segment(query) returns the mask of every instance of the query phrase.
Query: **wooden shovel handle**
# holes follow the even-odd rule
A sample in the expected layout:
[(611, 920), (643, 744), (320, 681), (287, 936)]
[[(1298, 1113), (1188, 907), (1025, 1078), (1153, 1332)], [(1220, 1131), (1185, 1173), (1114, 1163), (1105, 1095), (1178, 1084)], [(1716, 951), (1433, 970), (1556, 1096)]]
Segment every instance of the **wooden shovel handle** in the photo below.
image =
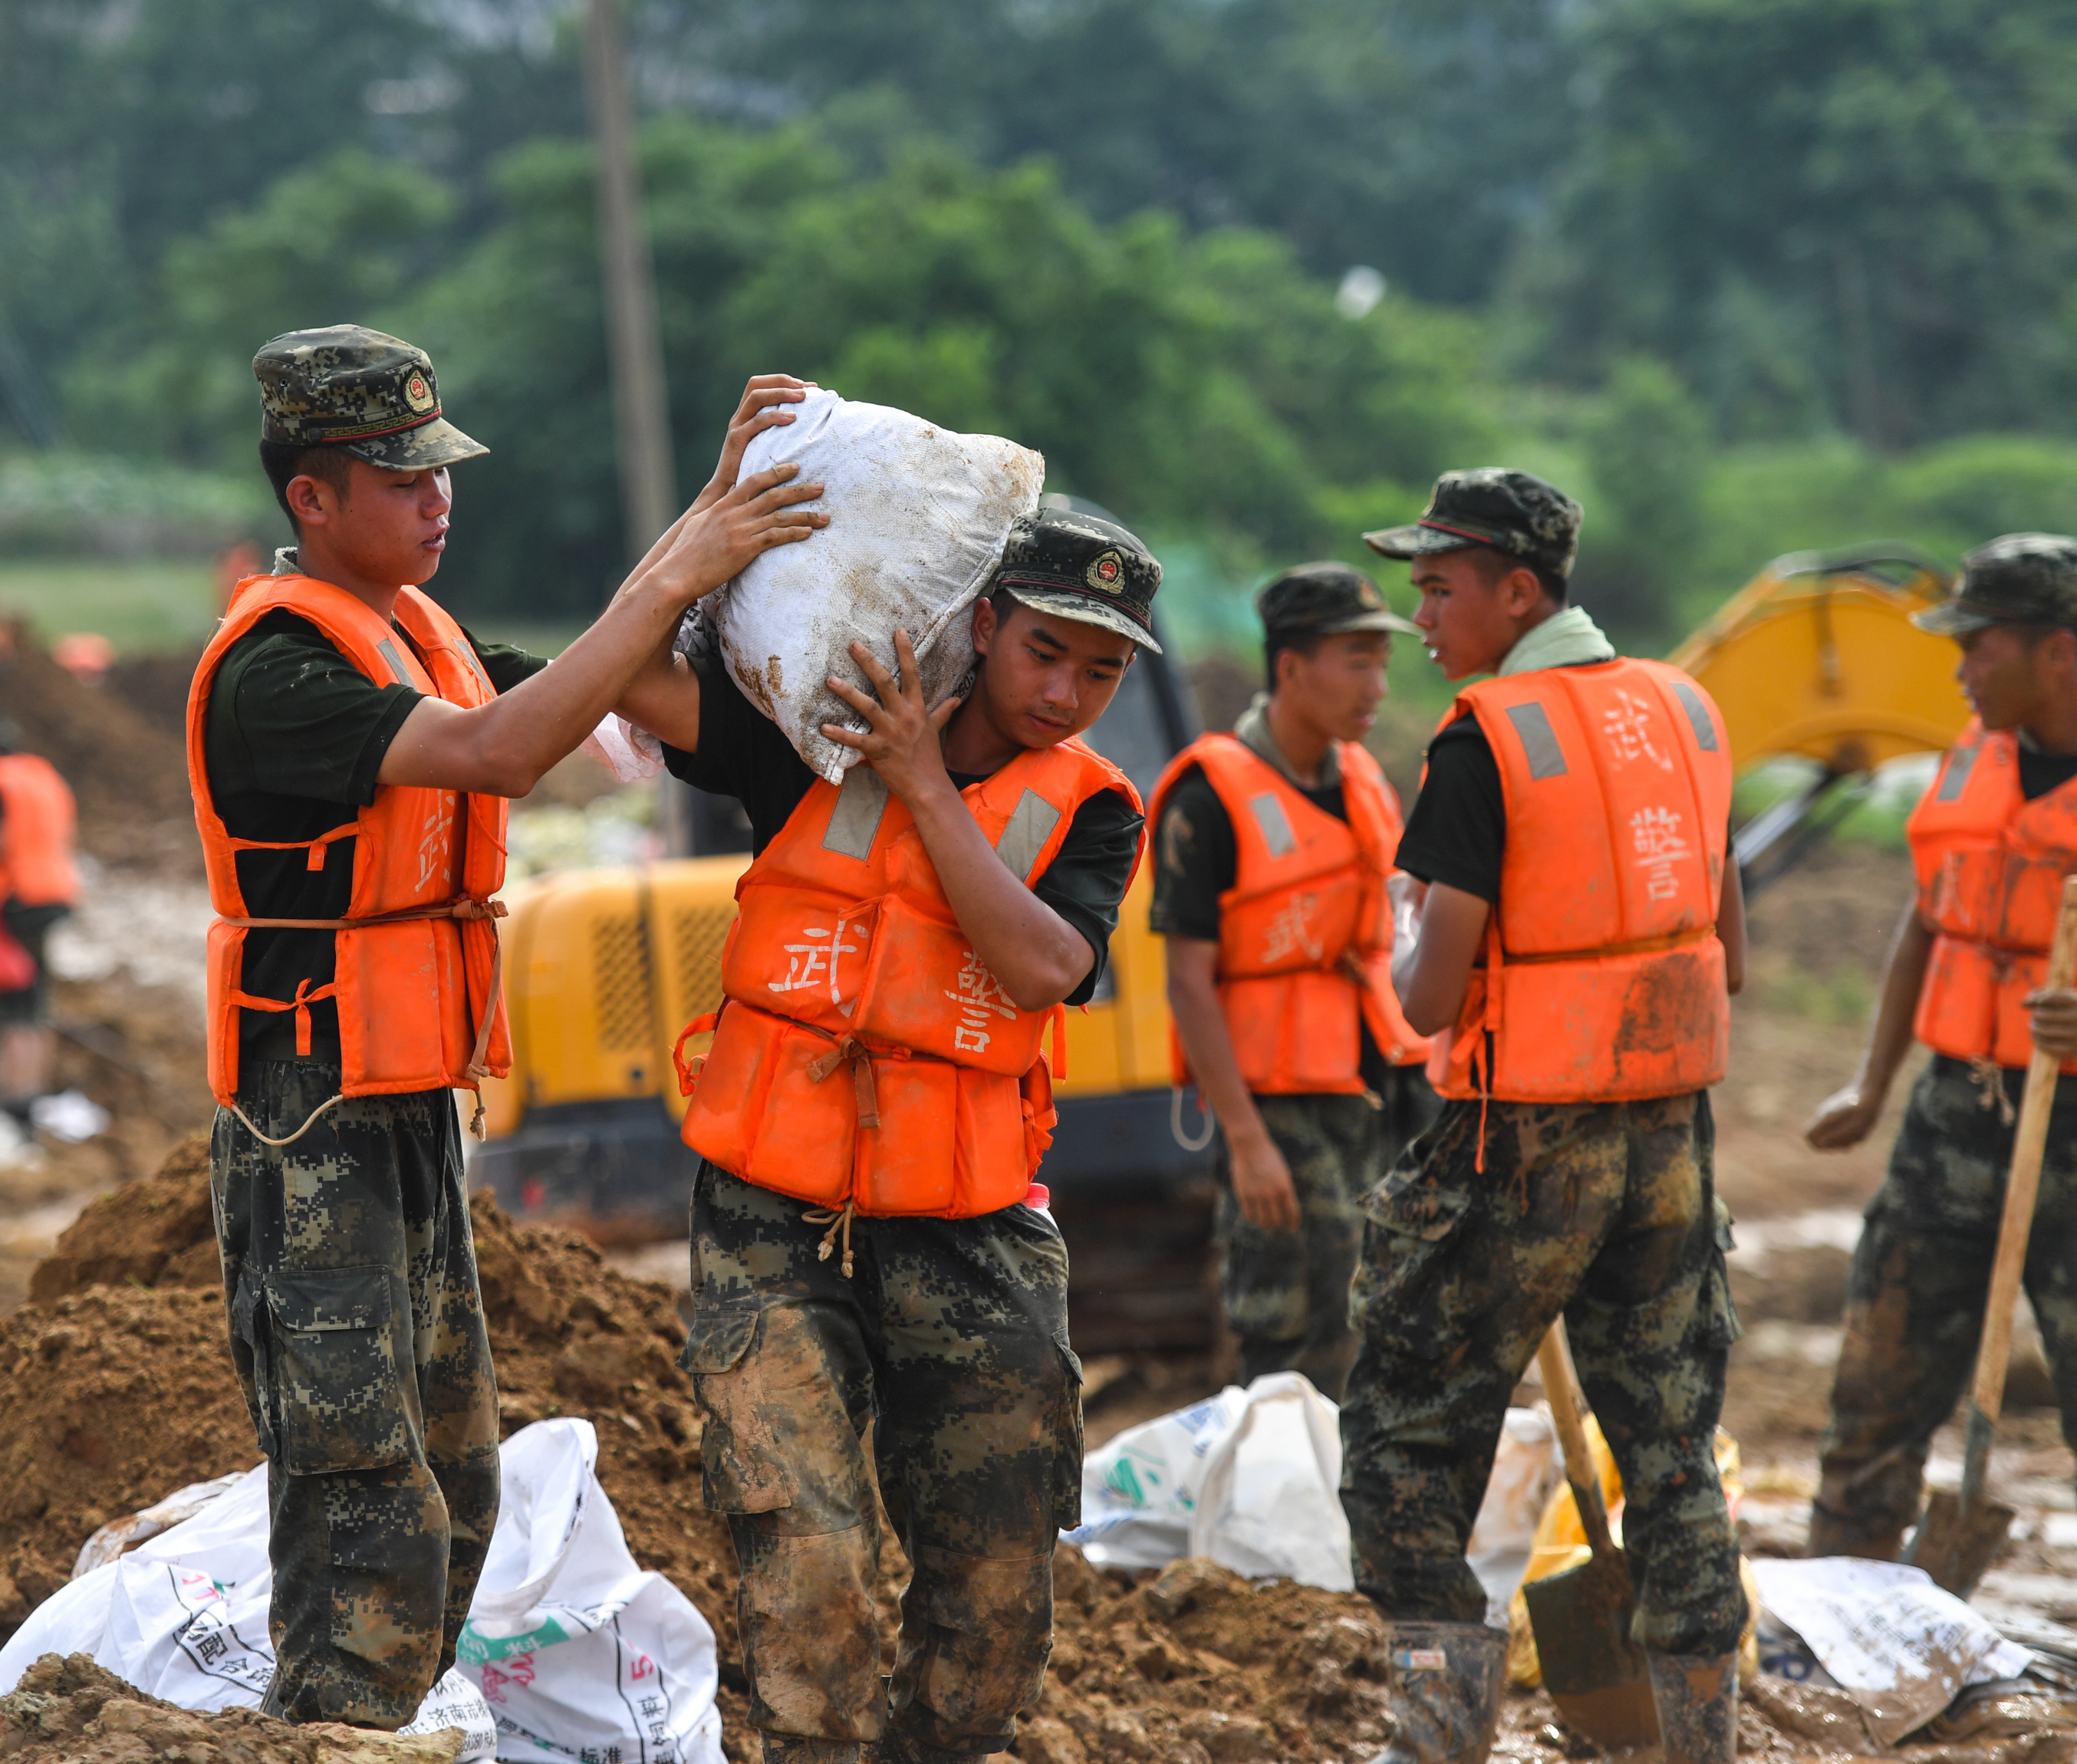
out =
[(1590, 1548), (1597, 1558), (1612, 1554), (1613, 1547), (1600, 1482), (1584, 1423), (1584, 1405), (1562, 1316), (1555, 1320), (1538, 1350), (1538, 1358), (1542, 1379), (1563, 1451), (1567, 1473)]
[[(1972, 1400), (1976, 1409), (1991, 1422), (2000, 1416), (2017, 1297), (2027, 1250), (2060, 1063), (2055, 1056), (2035, 1050), (2031, 1057), (2021, 1109), (1973, 1387)], [(2050, 989), (2068, 988), (2077, 970), (2077, 875), (2066, 879), (2045, 984)]]

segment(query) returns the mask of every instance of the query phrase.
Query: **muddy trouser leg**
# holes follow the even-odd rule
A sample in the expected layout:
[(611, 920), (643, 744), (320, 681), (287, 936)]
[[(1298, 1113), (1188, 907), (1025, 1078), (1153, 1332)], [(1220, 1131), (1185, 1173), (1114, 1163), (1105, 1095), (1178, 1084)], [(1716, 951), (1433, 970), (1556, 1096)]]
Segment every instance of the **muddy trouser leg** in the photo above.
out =
[(1357, 1200), (1384, 1173), (1380, 1113), (1361, 1096), (1257, 1096), (1256, 1105), (1292, 1173), (1302, 1221), (1297, 1231), (1263, 1229), (1243, 1218), (1232, 1194), (1228, 1153), (1222, 1134), (1217, 1155), (1217, 1225), (1222, 1294), (1229, 1323), (1239, 1339), (1242, 1381), (1285, 1369), (1301, 1371), (1330, 1398), (1339, 1400), (1355, 1351), (1347, 1297), (1362, 1238)]
[(1624, 1486), (1623, 1537), (1638, 1594), (1634, 1637), (1648, 1651), (1671, 1655), (1716, 1657), (1735, 1651), (1746, 1613), (1736, 1537), (1715, 1465), (1713, 1446), (1724, 1396), (1728, 1349), (1738, 1332), (1722, 1258), (1728, 1234), (1720, 1225), (1713, 1188), (1713, 1129), (1706, 1092), (1625, 1105), (1629, 1144), (1627, 1186), (1617, 1225), (1566, 1308), (1567, 1329), (1584, 1388), (1618, 1464)]
[(1342, 1407), (1342, 1504), (1351, 1524), (1355, 1584), (1393, 1620), (1478, 1624), (1486, 1618), (1487, 1597), (1463, 1554), (1487, 1483), (1509, 1396), (1548, 1329), (1615, 1225), (1624, 1192), (1627, 1146), (1616, 1108), (1491, 1105), (1484, 1172), (1476, 1170), (1481, 1109), (1478, 1102), (1447, 1101), (1432, 1129), (1364, 1200), (1365, 1235), (1353, 1296), (1359, 1348)]
[(1051, 1646), (1051, 1562), (1059, 1530), (1080, 1523), (1080, 1368), (1068, 1343), (1068, 1256), (1059, 1231), (1046, 1216), (1018, 1204), (979, 1218), (871, 1221), (872, 1271), (879, 1289), (881, 1342), (875, 1444), (882, 1494), (914, 1570), (905, 1596), (890, 1702), (900, 1756), (934, 1764), (1005, 1750), (1016, 1735), (1016, 1716), (1037, 1703)]
[[(1924, 1466), (1932, 1437), (1967, 1387), (1979, 1338), (2013, 1134), (1963, 1063), (1936, 1057), (1915, 1084), (1883, 1186), (1870, 1204), (1852, 1265), (1843, 1338), (1810, 1534), (1810, 1553), (1893, 1559), (1921, 1506)], [(2007, 1076), (2007, 1091), (2017, 1096), (2016, 1073)]]
[[(278, 1662), (267, 1707), (289, 1718), (393, 1729), (410, 1720), (452, 1652), (496, 1514), (496, 1393), (476, 1293), (452, 1099), (445, 1090), (348, 1102), (288, 1147), (264, 1147), (227, 1111), (219, 1110), (212, 1142), (212, 1191), (237, 1368), (269, 1473), (273, 1594), (269, 1627)], [(246, 1113), (270, 1136), (288, 1133), (339, 1088), (338, 1067), (299, 1062), (254, 1062), (239, 1098)]]
[(817, 1259), (823, 1227), (803, 1222), (806, 1206), (706, 1166), (699, 1175), (692, 1213), (693, 1315), (682, 1364), (692, 1375), (706, 1424), (701, 1452), (706, 1506), (727, 1517), (741, 1569), (736, 1611), (753, 1724), (764, 1735), (767, 1756), (840, 1760), (882, 1733), (885, 1710), (873, 1595), (879, 1566), (879, 1508), (860, 1437), (872, 1416), (874, 1375), (866, 1331), (867, 1283), (842, 1277), (840, 1259)]

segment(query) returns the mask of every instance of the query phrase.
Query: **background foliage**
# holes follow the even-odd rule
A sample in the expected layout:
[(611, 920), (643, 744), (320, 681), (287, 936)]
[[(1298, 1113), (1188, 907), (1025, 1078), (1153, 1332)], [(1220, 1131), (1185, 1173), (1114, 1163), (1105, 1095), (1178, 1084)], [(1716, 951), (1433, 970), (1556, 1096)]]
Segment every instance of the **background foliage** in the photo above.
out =
[[(1170, 601), (1193, 647), (1243, 645), (1248, 586), (1301, 555), (1362, 556), (1359, 530), (1410, 514), (1438, 469), (1505, 458), (1554, 476), (1588, 505), (1578, 597), (1634, 643), (1667, 641), (1775, 553), (1879, 537), (1914, 539), (1946, 557), (2012, 527), (2077, 526), (2077, 4), (2048, 0), (629, 0), (681, 489), (696, 489), (744, 375), (773, 365), (1043, 448), (1053, 479), (1140, 525), (1170, 564)], [(576, 35), (564, 0), (0, 0), (0, 555), (139, 544), (219, 543), (227, 525), (280, 537), (252, 461), (252, 351), (277, 331), (351, 318), (402, 332), (433, 349), (451, 413), (493, 449), (464, 473), (443, 593), (472, 614), (581, 618), (623, 568)], [(1379, 273), (1386, 292), (1367, 305), (1355, 265)]]

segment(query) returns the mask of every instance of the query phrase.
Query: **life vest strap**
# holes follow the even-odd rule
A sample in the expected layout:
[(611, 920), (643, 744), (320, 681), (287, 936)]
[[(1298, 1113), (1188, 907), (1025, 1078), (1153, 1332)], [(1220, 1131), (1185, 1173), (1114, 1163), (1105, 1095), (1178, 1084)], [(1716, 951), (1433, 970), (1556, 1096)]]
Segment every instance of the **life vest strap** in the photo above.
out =
[(226, 836), (226, 842), (234, 853), (241, 851), (309, 851), (308, 869), (320, 872), (325, 867), (330, 842), (358, 836), (360, 825), (357, 820), (332, 830), (314, 839), (281, 842), (260, 841)]
[[(502, 941), (497, 932), (497, 921), (510, 915), (506, 903), (499, 900), (480, 901), (466, 897), (447, 901), (398, 909), (385, 913), (331, 919), (310, 919), (219, 916), (219, 922), (239, 929), (293, 929), (338, 932), (416, 922), (443, 920), (488, 922), (491, 927), (492, 963), (485, 1007), (477, 1024), (471, 1057), (464, 1073), (477, 1100), (469, 1125), (472, 1134), (481, 1142), (486, 1137), (485, 1109), (480, 1085), (488, 1075), (487, 1053), (502, 996)], [(312, 1046), (307, 1001), (336, 994), (336, 982), (310, 991), (308, 977), (299, 982), (295, 998), (287, 1001), (253, 996), (240, 992), (231, 994), (231, 1002), (241, 1007), (273, 1011), (297, 1009), (298, 1055), (307, 1058)], [(317, 1117), (314, 1114), (292, 1139), (307, 1131)]]
[(1575, 951), (1504, 953), (1503, 962), (1513, 965), (1539, 965), (1584, 959), (1659, 953), (1706, 941), (1717, 934), (1714, 922), (1707, 925), (1660, 936)]
[[(880, 1121), (870, 1050), (855, 1035), (845, 1035), (830, 1052), (818, 1057), (807, 1066), (807, 1076), (818, 1084), (831, 1075), (839, 1065), (848, 1062), (851, 1066), (857, 1104), (857, 1125), (861, 1129), (877, 1129)], [(848, 1254), (847, 1231), (847, 1275), (848, 1272)]]

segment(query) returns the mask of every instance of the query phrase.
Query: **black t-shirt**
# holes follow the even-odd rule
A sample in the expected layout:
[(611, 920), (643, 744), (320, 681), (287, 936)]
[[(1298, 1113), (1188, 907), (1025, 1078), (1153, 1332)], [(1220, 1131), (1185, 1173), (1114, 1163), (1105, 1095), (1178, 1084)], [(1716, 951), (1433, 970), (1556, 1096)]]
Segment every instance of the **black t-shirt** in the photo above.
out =
[(1499, 768), (1486, 734), (1475, 718), (1466, 716), (1442, 729), (1430, 742), (1426, 774), (1398, 847), (1397, 866), (1424, 883), (1442, 883), (1492, 903), (1498, 901), (1505, 838), (1505, 805)]
[[(1193, 765), (1180, 775), (1165, 801), (1155, 838), (1155, 876), (1150, 924), (1155, 934), (1217, 942), (1222, 934), (1221, 897), (1234, 887), (1238, 871), (1238, 848), (1230, 816), (1201, 766)], [(1359, 1074), (1371, 1091), (1384, 1094), (1390, 1070), (1363, 1022), (1360, 1026)], [(1321, 810), (1346, 823), (1348, 819), (1342, 786), (1339, 781), (1318, 788), (1295, 788)]]
[[(701, 701), (698, 750), (692, 754), (664, 745), (665, 762), (672, 774), (701, 790), (739, 800), (751, 826), (753, 853), (760, 852), (782, 829), (817, 778), (775, 724), (751, 704), (717, 657), (696, 657)], [(1088, 1001), (1102, 976), (1122, 900), (1129, 882), (1143, 818), (1122, 795), (1106, 789), (1080, 806), (1053, 860), (1032, 885), (1032, 892), (1086, 939), (1095, 957), (1089, 971), (1064, 1001), (1072, 1006)], [(954, 787), (963, 789), (984, 780), (984, 776), (951, 773)]]
[[(377, 684), (352, 663), (310, 621), (285, 609), (266, 615), (223, 655), (212, 682), (205, 734), (205, 761), (213, 802), (233, 838), (274, 842), (306, 841), (348, 823), (375, 797), (377, 776), (389, 747), (422, 694), (404, 684)], [(336, 919), (348, 913), (356, 841), (349, 836), (331, 843), (321, 870), (309, 869), (307, 849), (241, 851), (235, 860), (241, 888), (252, 917)], [(247, 934), (241, 988), (253, 996), (289, 1000), (306, 978), (314, 989), (335, 976), (335, 938), (331, 932), (256, 929)], [(245, 1059), (295, 1058), (293, 1012), (241, 1012), (241, 1052)], [(510, 647), (468, 639), (488, 679), (499, 693), (509, 690), (547, 665), (546, 660)], [(340, 1054), (336, 1008), (329, 997), (310, 1005), (313, 1058), (336, 1061)]]
[(2018, 769), (2024, 800), (2033, 801), (2056, 789), (2077, 777), (2077, 754), (2051, 754), (2030, 750), (2022, 744), (2018, 751)]

